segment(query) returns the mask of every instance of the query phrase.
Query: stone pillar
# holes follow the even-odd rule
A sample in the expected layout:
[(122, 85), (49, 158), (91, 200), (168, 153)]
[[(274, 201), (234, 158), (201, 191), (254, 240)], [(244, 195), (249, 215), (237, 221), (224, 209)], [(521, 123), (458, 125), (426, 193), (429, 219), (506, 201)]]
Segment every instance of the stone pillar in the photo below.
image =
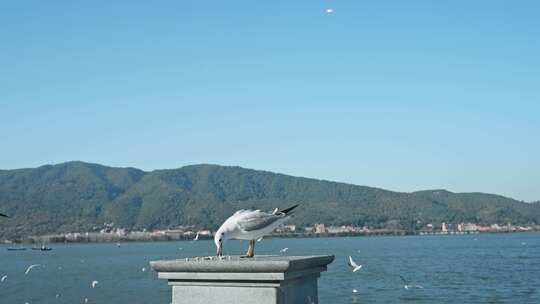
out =
[(157, 261), (150, 262), (152, 268), (157, 272), (160, 279), (167, 279), (172, 288), (172, 304), (178, 304), (318, 304), (318, 293), (317, 280), (321, 272), (326, 270), (326, 266), (334, 260), (334, 256), (256, 256), (252, 258), (241, 258), (237, 256), (219, 258), (213, 257)]

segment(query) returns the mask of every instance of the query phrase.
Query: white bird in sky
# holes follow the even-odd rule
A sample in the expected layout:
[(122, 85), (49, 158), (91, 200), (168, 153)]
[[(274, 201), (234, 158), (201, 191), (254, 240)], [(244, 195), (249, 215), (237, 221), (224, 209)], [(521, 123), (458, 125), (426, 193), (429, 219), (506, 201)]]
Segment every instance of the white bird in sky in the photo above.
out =
[(249, 240), (249, 246), (245, 257), (254, 257), (254, 249), (256, 240), (270, 233), (286, 221), (290, 217), (290, 212), (299, 205), (295, 205), (291, 207), (274, 213), (263, 212), (259, 210), (239, 210), (230, 217), (223, 223), (214, 236), (214, 240), (217, 250), (217, 256), (221, 256), (223, 251), (223, 244), (225, 240), (232, 239)]
[(289, 248), (287, 247), (286, 247), (282, 249), (281, 248), (280, 253), (284, 253), (287, 252)]
[(94, 288), (95, 288), (99, 282), (94, 280), (93, 282), (92, 280), (91, 287)]
[(348, 264), (351, 268), (352, 272), (355, 272), (361, 269), (362, 267), (362, 265), (358, 265), (352, 258), (350, 255), (348, 259)]
[(31, 265), (26, 269), (25, 274), (26, 276), (31, 270), (32, 269), (36, 267), (41, 266), (38, 264), (34, 264), (32, 265)]
[(4, 282), (7, 278), (9, 276), (5, 275), (1, 277), (3, 278), (0, 279), (0, 282)]
[(326, 11), (327, 14), (330, 14), (334, 12), (334, 9), (332, 8), (327, 8)]

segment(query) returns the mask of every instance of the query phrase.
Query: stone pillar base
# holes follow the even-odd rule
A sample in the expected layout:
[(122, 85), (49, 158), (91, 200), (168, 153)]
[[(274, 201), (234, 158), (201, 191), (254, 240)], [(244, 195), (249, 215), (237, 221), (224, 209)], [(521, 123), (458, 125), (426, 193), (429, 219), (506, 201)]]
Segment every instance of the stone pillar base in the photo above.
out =
[(154, 261), (150, 263), (153, 269), (158, 272), (158, 278), (167, 279), (172, 288), (172, 304), (254, 304), (318, 304), (317, 280), (321, 272), (326, 270), (326, 266), (333, 261), (334, 256), (259, 256), (249, 259), (234, 256), (221, 259), (214, 258), (196, 258), (161, 261)]

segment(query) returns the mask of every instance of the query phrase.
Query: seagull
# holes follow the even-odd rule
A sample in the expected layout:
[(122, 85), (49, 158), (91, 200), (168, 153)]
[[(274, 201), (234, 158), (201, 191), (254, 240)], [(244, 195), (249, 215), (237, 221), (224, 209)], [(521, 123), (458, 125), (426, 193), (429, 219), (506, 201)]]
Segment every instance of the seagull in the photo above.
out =
[(26, 269), (25, 274), (26, 276), (30, 271), (30, 270), (34, 268), (35, 267), (41, 266), (38, 264), (34, 264), (32, 265), (31, 265)]
[(144, 272), (146, 271), (146, 268), (144, 267), (142, 267), (141, 271)]
[(353, 289), (352, 291), (353, 293), (357, 293), (358, 292), (357, 289)]
[(327, 14), (330, 14), (334, 12), (334, 9), (332, 8), (327, 8), (326, 11)]
[(249, 246), (245, 257), (252, 258), (254, 254), (255, 241), (260, 238), (270, 233), (288, 219), (290, 214), (289, 213), (298, 206), (298, 204), (289, 208), (273, 213), (269, 213), (258, 210), (239, 210), (230, 217), (223, 223), (214, 236), (214, 240), (217, 250), (217, 256), (221, 256), (223, 249), (223, 242), (228, 239), (232, 239), (249, 240)]
[(358, 265), (355, 261), (354, 262), (351, 256), (349, 256), (349, 259), (348, 264), (351, 268), (352, 272), (355, 272), (361, 269), (362, 267), (362, 265)]
[(91, 286), (93, 288), (97, 287), (95, 286), (100, 282), (97, 281), (92, 281)]
[[(276, 215), (279, 211), (278, 207), (277, 209), (276, 207), (272, 212), (273, 215)], [(262, 241), (264, 236), (263, 236), (259, 238), (258, 237), (257, 242), (258, 242)]]
[(408, 290), (412, 288), (418, 288), (423, 289), (423, 286), (419, 285), (410, 285), (408, 282), (403, 276), (399, 275), (399, 276), (404, 283), (404, 289)]
[(4, 282), (7, 278), (9, 276), (5, 275), (1, 277), (0, 282)]
[(199, 238), (199, 233), (198, 231), (194, 239), (193, 240), (193, 241), (197, 241)]
[(281, 248), (280, 253), (284, 253), (287, 252), (289, 248), (287, 247), (286, 247), (282, 249)]

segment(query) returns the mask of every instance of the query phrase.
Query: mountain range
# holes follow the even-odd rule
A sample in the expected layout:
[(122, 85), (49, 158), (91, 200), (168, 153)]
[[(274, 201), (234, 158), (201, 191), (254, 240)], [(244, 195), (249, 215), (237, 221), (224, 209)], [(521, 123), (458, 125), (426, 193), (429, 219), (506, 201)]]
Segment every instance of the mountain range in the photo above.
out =
[(282, 208), (301, 203), (290, 223), (306, 227), (317, 223), (366, 225), (374, 227), (390, 227), (414, 231), (427, 223), (456, 222), (530, 224), (540, 224), (540, 204), (526, 203), (498, 195), (481, 193), (454, 193), (444, 190), (432, 190), (409, 193), (388, 191), (383, 189), (287, 175), (238, 167), (202, 164), (186, 166), (178, 169), (155, 170), (148, 172), (134, 168), (117, 168), (76, 161), (54, 165), (47, 165), (36, 168), (8, 170), (0, 170), (0, 212), (11, 215), (10, 219), (0, 218), (0, 238), (18, 238), (26, 236), (79, 231), (92, 231), (106, 223), (114, 222), (116, 226), (134, 230), (172, 228), (181, 225), (194, 225), (200, 228), (217, 229), (221, 222), (236, 210), (250, 208), (272, 210), (277, 207)]

